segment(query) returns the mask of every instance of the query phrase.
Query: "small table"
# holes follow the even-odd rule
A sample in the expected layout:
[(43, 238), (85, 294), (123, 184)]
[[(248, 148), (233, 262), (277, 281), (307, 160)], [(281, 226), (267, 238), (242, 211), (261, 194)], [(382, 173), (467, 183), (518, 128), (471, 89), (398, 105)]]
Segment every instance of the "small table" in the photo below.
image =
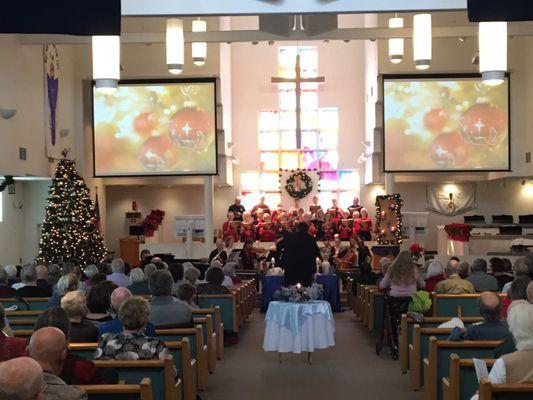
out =
[(275, 351), (279, 353), (291, 353), (312, 352), (316, 349), (324, 349), (335, 345), (334, 338), (335, 324), (330, 304), (326, 301), (316, 300), (302, 303), (296, 303), (276, 301), (270, 302), (265, 319), (265, 329), (263, 347), (264, 351)]
[[(336, 275), (317, 275), (316, 278), (317, 283), (323, 285), (324, 293), (324, 300), (327, 300), (330, 304), (333, 312), (340, 312), (341, 310), (340, 292), (339, 283), (339, 277)], [(274, 293), (283, 287), (284, 276), (274, 276), (264, 276), (263, 281), (261, 300), (261, 310), (263, 313), (267, 311), (269, 304), (273, 299)]]

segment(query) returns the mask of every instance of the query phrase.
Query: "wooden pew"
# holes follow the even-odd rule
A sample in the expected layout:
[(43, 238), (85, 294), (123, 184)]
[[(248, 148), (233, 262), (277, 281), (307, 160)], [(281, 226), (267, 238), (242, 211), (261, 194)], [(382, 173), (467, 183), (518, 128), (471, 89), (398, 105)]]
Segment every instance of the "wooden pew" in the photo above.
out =
[(85, 391), (88, 395), (88, 400), (153, 400), (152, 385), (149, 378), (145, 378), (141, 380), (140, 384), (125, 384), (103, 385), (77, 385), (78, 388)]
[(49, 299), (48, 297), (38, 297), (34, 298), (23, 298), (24, 302), (16, 298), (4, 298), (0, 299), (0, 303), (6, 308), (13, 306), (17, 306), (20, 311), (28, 310), (27, 308), (29, 304), (29, 310), (34, 311), (43, 311), (48, 309), (48, 305)]
[[(198, 389), (203, 390), (207, 387), (207, 353), (207, 345), (204, 344), (203, 329), (201, 325), (197, 325), (193, 328), (165, 329), (156, 329), (155, 334), (168, 345), (168, 343), (179, 342), (186, 340), (189, 346), (190, 356), (192, 359), (196, 358), (196, 378), (195, 385), (198, 385)], [(185, 364), (178, 363), (177, 366), (178, 370), (183, 368), (185, 371)], [(185, 375), (183, 378), (184, 385), (188, 384), (185, 380)]]
[(494, 358), (495, 349), (504, 341), (499, 340), (495, 341), (487, 341), (483, 340), (471, 341), (457, 341), (439, 340), (435, 337), (431, 337), (429, 345), (429, 353), (428, 357), (424, 359), (424, 376), (425, 396), (427, 400), (442, 400), (442, 387), (440, 383), (443, 377), (447, 376), (450, 370), (450, 358), (451, 354), (455, 353), (462, 358), (472, 358), (489, 359)]
[(380, 332), (383, 324), (383, 316), (384, 294), (377, 289), (369, 291), (369, 307), (368, 328), (370, 332)]
[[(148, 378), (152, 381), (153, 395), (154, 399), (174, 400), (180, 398), (179, 387), (179, 382), (176, 378), (174, 364), (172, 355), (170, 355), (164, 360), (137, 360), (133, 361), (111, 360), (95, 360), (94, 363), (99, 368), (111, 368), (116, 370), (121, 380), (123, 380), (128, 384), (140, 384), (144, 378)], [(195, 400), (193, 399), (184, 399), (187, 400)]]
[(220, 311), (220, 307), (216, 306), (215, 307), (203, 309), (193, 309), (193, 317), (200, 317), (210, 315), (212, 323), (213, 329), (213, 335), (216, 340), (216, 355), (218, 360), (222, 360), (224, 349), (224, 339), (223, 335), (224, 329), (223, 323), (221, 321)]
[[(478, 317), (480, 316), (477, 302), (480, 295), (479, 293), (475, 294), (443, 294), (431, 293), (432, 307), (432, 314), (434, 317), (443, 316), (452, 317), (460, 315), (464, 317)], [(508, 295), (501, 293), (499, 295), (502, 300)]]
[(212, 308), (216, 306), (220, 307), (221, 320), (224, 326), (225, 330), (229, 330), (235, 333), (239, 333), (240, 327), (238, 313), (238, 306), (236, 293), (230, 293), (232, 294), (212, 295), (198, 295), (198, 305), (202, 308)]
[[(179, 390), (180, 394), (183, 392), (183, 400), (195, 400), (197, 393), (197, 369), (196, 360), (191, 356), (189, 340), (186, 338), (179, 342), (165, 342), (172, 356), (173, 362), (178, 374), (181, 378)], [(95, 352), (98, 346), (98, 343), (69, 343), (69, 350), (76, 355), (89, 359), (94, 359)]]
[(492, 384), (488, 379), (488, 377), (482, 377), (479, 387), (479, 400), (531, 400), (533, 397), (533, 383), (505, 384)]
[(41, 310), (35, 310), (33, 311), (7, 311), (6, 314), (6, 318), (10, 321), (13, 319), (28, 319), (37, 320), (40, 315), (43, 311)]
[(217, 344), (216, 333), (213, 326), (212, 319), (211, 315), (205, 315), (205, 317), (194, 318), (194, 325), (202, 325), (203, 340), (207, 348), (207, 364), (208, 372), (212, 374), (215, 372), (217, 359), (216, 348)]
[(10, 326), (13, 331), (22, 330), (33, 330), (36, 320), (34, 319), (8, 319), (9, 323)]
[[(469, 399), (476, 391), (478, 387), (478, 381), (472, 358), (462, 359), (456, 353), (450, 354), (450, 365), (449, 376), (442, 378), (442, 391), (444, 400)], [(492, 367), (496, 359), (485, 359), (487, 366)]]
[[(412, 342), (413, 332), (413, 328), (416, 323), (412, 318), (407, 317), (404, 313), (401, 318), (400, 326), (401, 326), (399, 337), (399, 351), (400, 369), (402, 374), (407, 373), (409, 366), (409, 346)], [(418, 324), (423, 328), (436, 328), (441, 324), (450, 320), (450, 317), (424, 317), (423, 320)], [(465, 317), (461, 319), (466, 326), (470, 325), (470, 324), (483, 321), (482, 317)]]
[(415, 324), (413, 328), (413, 335), (412, 344), (409, 345), (409, 373), (411, 386), (412, 390), (417, 391), (425, 384), (425, 372), (423, 368), (423, 362), (429, 353), (429, 345), (431, 336), (435, 336), (441, 339), (446, 339), (453, 329), (445, 328), (422, 328), (419, 324)]

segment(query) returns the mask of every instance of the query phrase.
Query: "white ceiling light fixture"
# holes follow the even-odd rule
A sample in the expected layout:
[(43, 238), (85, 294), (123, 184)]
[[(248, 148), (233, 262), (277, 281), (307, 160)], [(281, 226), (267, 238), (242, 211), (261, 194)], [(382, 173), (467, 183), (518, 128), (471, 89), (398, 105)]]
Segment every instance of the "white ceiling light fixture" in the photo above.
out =
[(184, 43), (183, 24), (183, 20), (179, 18), (169, 18), (166, 22), (166, 59), (168, 71), (172, 74), (176, 75), (182, 73), (184, 62)]
[(92, 36), (92, 43), (93, 78), (95, 82), (96, 91), (108, 95), (112, 94), (117, 90), (120, 77), (120, 36)]
[[(392, 38), (388, 40), (389, 52), (389, 58), (391, 62), (396, 64), (401, 62), (403, 60), (404, 50), (404, 38)], [(404, 26), (403, 22), (403, 18), (397, 16), (393, 18), (390, 18), (388, 24), (389, 28), (403, 28)]]
[[(205, 64), (207, 53), (207, 42), (192, 42), (192, 58), (194, 65), (201, 66)], [(192, 32), (206, 32), (207, 28), (206, 21), (199, 19), (192, 22)]]
[(416, 68), (423, 70), (429, 68), (432, 56), (432, 27), (431, 14), (415, 14), (413, 20), (413, 52)]
[(479, 70), (482, 75), (482, 80), (486, 85), (493, 86), (501, 84), (504, 80), (507, 69), (507, 22), (479, 22)]

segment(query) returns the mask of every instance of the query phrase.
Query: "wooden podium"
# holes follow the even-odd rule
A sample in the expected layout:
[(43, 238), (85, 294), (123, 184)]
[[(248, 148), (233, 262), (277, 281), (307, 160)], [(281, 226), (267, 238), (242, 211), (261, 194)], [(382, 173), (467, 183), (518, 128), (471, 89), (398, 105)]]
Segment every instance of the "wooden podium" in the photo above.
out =
[(139, 245), (144, 242), (136, 238), (126, 238), (120, 238), (120, 257), (132, 267), (139, 264)]

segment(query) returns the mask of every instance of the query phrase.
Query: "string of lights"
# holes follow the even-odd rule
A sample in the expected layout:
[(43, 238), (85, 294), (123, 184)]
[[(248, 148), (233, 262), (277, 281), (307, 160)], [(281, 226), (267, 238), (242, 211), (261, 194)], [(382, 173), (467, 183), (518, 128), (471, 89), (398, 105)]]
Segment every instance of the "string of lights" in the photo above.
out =
[[(378, 244), (383, 245), (397, 245), (402, 243), (402, 218), (401, 209), (403, 202), (400, 194), (393, 194), (389, 195), (381, 195), (376, 197), (376, 236)], [(393, 218), (389, 217), (392, 212)]]

